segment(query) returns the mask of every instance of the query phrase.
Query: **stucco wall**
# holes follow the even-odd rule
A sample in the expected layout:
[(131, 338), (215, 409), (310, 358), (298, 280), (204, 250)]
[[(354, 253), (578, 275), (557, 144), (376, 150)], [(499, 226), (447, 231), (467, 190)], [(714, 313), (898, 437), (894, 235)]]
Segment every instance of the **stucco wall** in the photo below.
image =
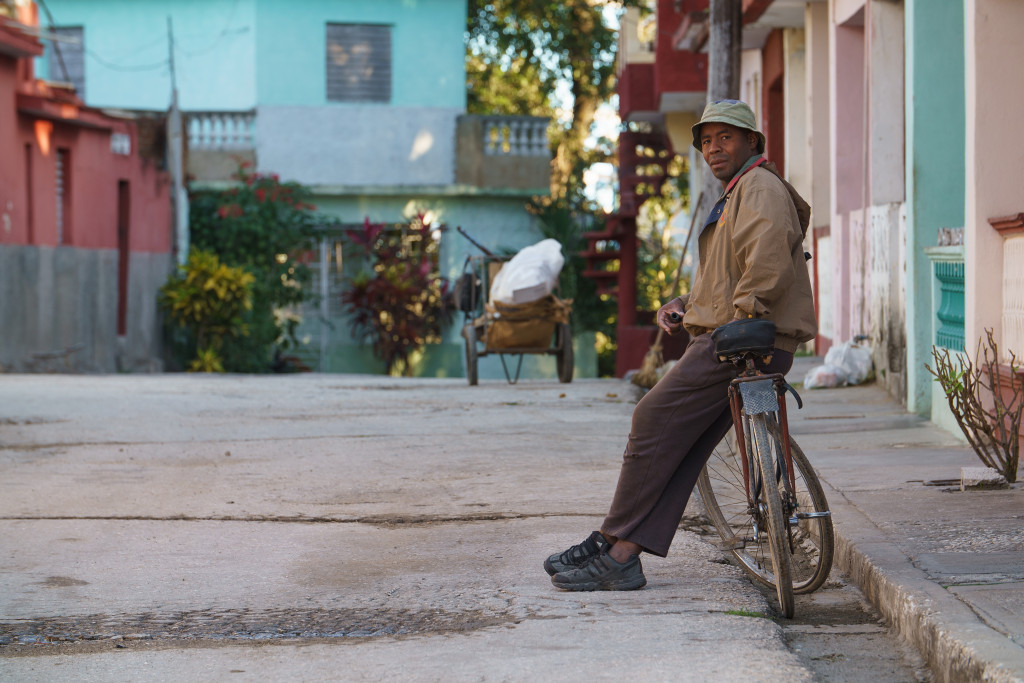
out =
[(830, 140), (833, 153), (831, 180), (831, 248), (835, 260), (831, 285), (835, 342), (840, 343), (864, 334), (871, 344), (878, 380), (896, 397), (904, 400), (906, 381), (905, 283), (903, 269), (905, 255), (904, 172), (904, 62), (903, 9), (902, 4), (869, 0), (865, 3), (837, 2), (831, 5), (830, 63), (834, 66), (830, 100), (832, 116)]
[[(57, 26), (84, 26), (86, 100), (89, 105), (133, 109), (165, 110), (170, 104), (171, 86), (169, 63), (168, 16), (172, 23), (175, 45), (175, 74), (180, 106), (187, 110), (220, 109), (249, 109), (256, 103), (255, 56), (256, 33), (255, 0), (148, 0), (141, 2), (126, 0), (48, 0), (47, 4)], [(48, 74), (47, 59), (37, 60), (37, 70), (41, 77), (59, 78), (59, 74)]]
[(823, 3), (808, 3), (805, 15), (805, 49), (807, 69), (806, 82), (806, 100), (805, 104), (807, 128), (808, 167), (812, 182), (812, 189), (809, 198), (812, 208), (812, 226), (817, 227), (826, 227), (830, 224), (831, 202), (829, 169), (830, 153), (830, 80), (829, 57), (830, 34), (828, 20), (828, 6)]
[(955, 142), (964, 138), (964, 52), (947, 47), (964, 43), (963, 0), (906, 0), (906, 134), (907, 260), (906, 264), (907, 318), (907, 409), (936, 419), (936, 412), (949, 413), (944, 401), (933, 402), (933, 378), (923, 365), (930, 362), (935, 330), (935, 308), (932, 300), (933, 268), (923, 249), (937, 245), (938, 228), (963, 226), (965, 192), (964, 145)]
[[(326, 105), (326, 22), (374, 23), (392, 25), (394, 106), (465, 107), (464, 65), (466, 0), (375, 0), (371, 2), (338, 2), (331, 0), (147, 0), (143, 2), (128, 0), (48, 0), (47, 4), (57, 26), (85, 26), (87, 103), (98, 106), (159, 110), (167, 109), (170, 99), (168, 16), (173, 24), (175, 48), (175, 76), (182, 110), (248, 110), (258, 105)], [(48, 76), (45, 58), (36, 61), (42, 77)]]
[[(465, 108), (465, 56), (466, 0), (375, 0), (371, 2), (338, 2), (334, 0), (304, 0), (300, 3), (281, 0), (256, 0), (256, 62), (259, 105), (287, 106), (327, 104), (325, 85), (326, 43), (325, 22), (382, 24), (392, 26), (392, 105), (398, 107)], [(344, 109), (348, 105), (331, 104)]]
[(25, 214), (24, 152), (17, 134), (17, 110), (15, 102), (16, 72), (16, 60), (0, 54), (0, 243), (19, 241), (18, 232), (24, 232)]
[(870, 334), (879, 381), (897, 400), (906, 401), (905, 255), (904, 164), (904, 12), (902, 3), (870, 1), (868, 16), (870, 30), (868, 41), (869, 56), (868, 105), (870, 128), (868, 142), (868, 164), (867, 175), (871, 238)]
[[(807, 118), (806, 97), (807, 99), (805, 36), (804, 29), (785, 29), (783, 33), (783, 50), (785, 62), (784, 75), (784, 110), (786, 175), (787, 178), (804, 198), (811, 201), (811, 172), (809, 166), (809, 157), (810, 137)], [(812, 238), (808, 233), (808, 244)]]
[(974, 349), (988, 327), (994, 329), (997, 342), (1002, 340), (1001, 322), (1003, 302), (1003, 262), (1004, 240), (988, 223), (989, 218), (1011, 215), (1024, 211), (1024, 200), (1021, 193), (1021, 179), (1024, 175), (1024, 148), (1014, 142), (1024, 104), (1024, 82), (1013, 69), (1024, 62), (1024, 45), (1020, 41), (1019, 30), (1024, 24), (1024, 3), (1001, 0), (967, 0), (965, 7), (966, 64), (965, 69), (966, 112), (965, 297), (965, 342), (969, 350)]
[(124, 338), (119, 340), (116, 328), (117, 302), (117, 251), (109, 250), (0, 245), (0, 320), (6, 321), (0, 328), (0, 369), (5, 371), (64, 372), (154, 371), (162, 368), (160, 335), (156, 312), (156, 289), (165, 281), (170, 265), (170, 254), (133, 254), (129, 266), (128, 328)]
[(278, 173), (284, 179), (319, 185), (347, 185), (360, 187), (371, 185), (447, 185), (454, 182), (456, 117), (463, 111), (456, 108), (425, 108), (364, 105), (337, 107), (260, 106), (257, 111), (257, 155), (259, 169)]

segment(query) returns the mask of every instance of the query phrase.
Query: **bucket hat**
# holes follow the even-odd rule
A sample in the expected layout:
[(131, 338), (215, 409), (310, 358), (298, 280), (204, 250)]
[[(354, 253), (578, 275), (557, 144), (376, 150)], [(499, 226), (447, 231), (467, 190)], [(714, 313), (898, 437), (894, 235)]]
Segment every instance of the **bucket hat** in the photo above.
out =
[(691, 129), (693, 139), (692, 144), (697, 151), (701, 151), (700, 138), (700, 130), (703, 123), (716, 122), (729, 124), (756, 133), (758, 140), (757, 151), (760, 155), (764, 153), (766, 139), (764, 134), (758, 130), (754, 114), (750, 107), (742, 101), (731, 99), (723, 99), (712, 102), (707, 105), (699, 122), (693, 125)]

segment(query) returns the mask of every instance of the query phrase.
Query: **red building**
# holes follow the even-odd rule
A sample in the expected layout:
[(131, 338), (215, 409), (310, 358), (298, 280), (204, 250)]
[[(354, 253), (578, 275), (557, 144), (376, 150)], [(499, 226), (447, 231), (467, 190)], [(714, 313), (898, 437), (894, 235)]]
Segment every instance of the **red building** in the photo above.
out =
[(148, 371), (161, 368), (161, 337), (156, 308), (156, 293), (172, 267), (170, 183), (162, 167), (162, 131), (154, 122), (119, 117), (85, 106), (70, 87), (35, 80), (32, 60), (44, 51), (32, 28), (38, 25), (35, 5), (4, 3), (0, 10), (0, 371)]

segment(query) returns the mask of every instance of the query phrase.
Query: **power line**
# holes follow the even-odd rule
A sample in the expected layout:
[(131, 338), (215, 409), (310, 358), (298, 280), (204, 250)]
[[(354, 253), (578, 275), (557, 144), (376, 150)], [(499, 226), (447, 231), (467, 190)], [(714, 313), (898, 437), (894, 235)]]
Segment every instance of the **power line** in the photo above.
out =
[[(190, 57), (194, 57), (210, 52), (219, 46), (224, 39), (230, 35), (248, 31), (248, 27), (230, 30), (231, 25), (234, 20), (239, 0), (234, 0), (224, 25), (210, 44), (199, 49), (193, 50), (188, 50), (182, 47), (181, 43), (173, 38), (169, 38), (171, 44), (171, 49), (175, 49)], [(165, 68), (169, 66), (173, 67), (167, 58), (158, 61), (136, 65), (119, 64), (108, 60), (102, 57), (95, 51), (87, 48), (82, 42), (66, 39), (62, 42), (72, 42), (82, 45), (83, 52), (99, 64), (108, 69), (121, 72), (142, 72)], [(56, 25), (53, 16), (46, 4), (45, 0), (39, 0), (39, 5), (43, 8), (48, 20), (50, 31), (53, 35), (50, 41), (56, 55), (65, 80), (69, 80), (68, 71), (58, 42)], [(139, 49), (146, 49), (147, 45)]]
[(113, 71), (131, 72), (152, 70), (168, 66), (169, 60), (165, 59), (148, 64), (131, 66), (120, 65), (108, 62), (102, 58), (92, 50), (85, 49), (86, 54), (105, 67)]

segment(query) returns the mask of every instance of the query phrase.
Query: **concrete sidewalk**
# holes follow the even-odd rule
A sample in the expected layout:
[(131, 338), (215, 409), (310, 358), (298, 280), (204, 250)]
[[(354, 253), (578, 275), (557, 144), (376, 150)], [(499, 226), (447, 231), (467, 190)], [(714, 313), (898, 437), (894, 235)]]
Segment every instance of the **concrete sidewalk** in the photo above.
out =
[[(1009, 490), (961, 491), (959, 485), (949, 485), (949, 480), (959, 481), (961, 467), (981, 466), (976, 454), (963, 441), (930, 422), (909, 413), (878, 385), (802, 391), (805, 409), (790, 411), (792, 432), (822, 478), (834, 517), (837, 536), (836, 567), (846, 573), (892, 624), (919, 650), (941, 681), (1024, 681), (1024, 484), (1012, 485)], [(816, 359), (799, 359), (789, 377), (798, 383)]]

